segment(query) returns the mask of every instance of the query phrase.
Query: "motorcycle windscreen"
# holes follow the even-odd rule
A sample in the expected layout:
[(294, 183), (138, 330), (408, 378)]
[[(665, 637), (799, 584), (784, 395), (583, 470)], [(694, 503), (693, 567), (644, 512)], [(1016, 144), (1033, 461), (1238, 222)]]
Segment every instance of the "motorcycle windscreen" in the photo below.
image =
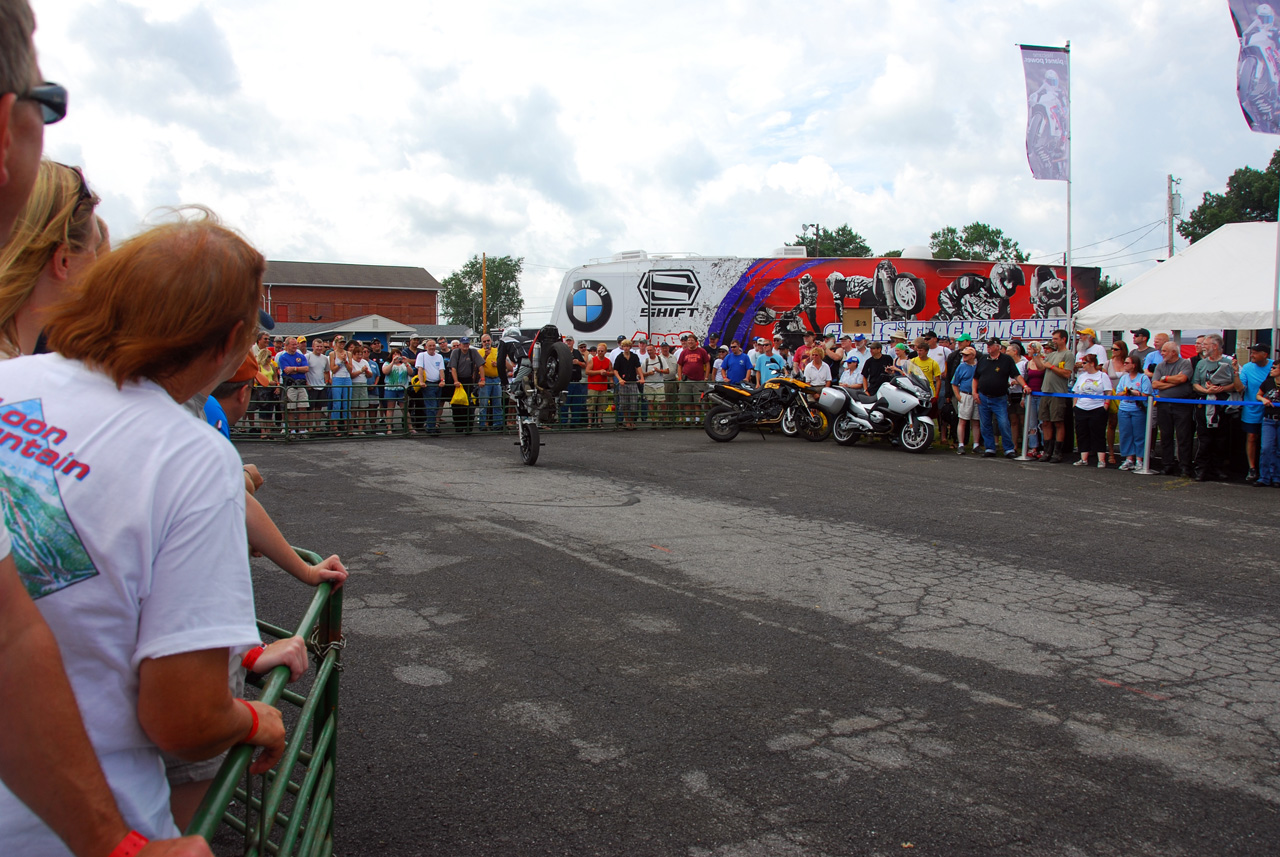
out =
[(1028, 120), (1026, 132), (1026, 148), (1029, 165), (1034, 179), (1070, 181), (1069, 53), (1066, 48), (1021, 45), (1028, 110)]

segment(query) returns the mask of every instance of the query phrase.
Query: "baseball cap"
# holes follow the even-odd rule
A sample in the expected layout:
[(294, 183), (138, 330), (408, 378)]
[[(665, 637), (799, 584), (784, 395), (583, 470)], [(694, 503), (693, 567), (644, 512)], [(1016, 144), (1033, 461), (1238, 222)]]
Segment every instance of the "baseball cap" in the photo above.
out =
[(957, 337), (956, 342), (972, 342), (972, 338), (970, 334), (964, 333)]
[(730, 350), (728, 345), (723, 345), (723, 344), (718, 347), (718, 351), (726, 351)]
[(926, 338), (937, 338), (938, 334), (933, 330), (928, 330), (922, 335)]
[(258, 378), (264, 386), (270, 386), (270, 382), (265, 377), (261, 375), (257, 362), (253, 357), (252, 354), (248, 354), (242, 363), (233, 375), (227, 381), (234, 383), (239, 383), (249, 381)]
[(1262, 343), (1255, 343), (1250, 346), (1249, 350), (1252, 352), (1257, 352), (1270, 353), (1270, 346)]
[(858, 334), (853, 337), (853, 341), (858, 342), (862, 342), (866, 340), (866, 336), (862, 334)]
[(985, 343), (989, 345), (992, 344), (1000, 345), (1002, 344), (1001, 340), (997, 337), (992, 336), (985, 340)]
[(1129, 331), (1133, 335), (1141, 335), (1150, 338), (1150, 331), (1145, 328), (1135, 329)]
[(460, 337), (459, 342), (462, 344), (470, 344), (470, 338), (466, 336), (462, 336), (464, 337)]
[(851, 363), (855, 363), (859, 362), (859, 358), (852, 355), (848, 357), (844, 361), (846, 364)]
[(624, 341), (626, 336), (622, 335), (618, 335), (616, 339), (617, 342), (620, 343)]
[(266, 330), (272, 330), (275, 326), (275, 322), (271, 315), (264, 310), (260, 308), (258, 312), (259, 314), (259, 322), (261, 327)]
[(1078, 335), (1087, 335), (1096, 338), (1096, 332), (1091, 328), (1082, 328), (1077, 331)]

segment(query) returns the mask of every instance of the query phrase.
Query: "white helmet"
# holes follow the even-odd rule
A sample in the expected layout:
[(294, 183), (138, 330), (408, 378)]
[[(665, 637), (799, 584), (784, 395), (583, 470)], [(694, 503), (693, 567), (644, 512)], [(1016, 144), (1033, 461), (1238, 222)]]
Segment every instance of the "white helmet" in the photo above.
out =
[(1054, 88), (1058, 88), (1060, 84), (1058, 75), (1055, 70), (1050, 69), (1046, 73), (1044, 80), (1045, 84)]
[(1275, 13), (1270, 5), (1265, 3), (1259, 5), (1256, 9), (1255, 14), (1259, 22), (1265, 25), (1269, 26), (1274, 23)]
[(519, 342), (521, 335), (519, 328), (514, 326), (512, 326), (505, 329), (504, 330), (501, 337), (502, 341), (509, 342)]
[(1007, 299), (1012, 296), (1018, 286), (1024, 285), (1025, 279), (1020, 267), (1007, 263), (1000, 263), (992, 267), (989, 278), (996, 296)]

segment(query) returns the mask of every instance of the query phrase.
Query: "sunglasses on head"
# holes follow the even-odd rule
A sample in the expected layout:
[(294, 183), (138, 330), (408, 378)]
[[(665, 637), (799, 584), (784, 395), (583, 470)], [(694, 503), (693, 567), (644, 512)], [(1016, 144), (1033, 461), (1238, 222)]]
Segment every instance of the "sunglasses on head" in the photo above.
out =
[(78, 193), (76, 206), (77, 208), (86, 201), (96, 201), (97, 197), (89, 188), (81, 168), (60, 163), (55, 161), (57, 165), (74, 173), (78, 180)]
[(41, 106), (43, 124), (53, 124), (64, 118), (67, 110), (68, 94), (66, 88), (58, 84), (46, 81), (32, 88), (26, 93), (18, 96), (19, 100), (33, 101)]

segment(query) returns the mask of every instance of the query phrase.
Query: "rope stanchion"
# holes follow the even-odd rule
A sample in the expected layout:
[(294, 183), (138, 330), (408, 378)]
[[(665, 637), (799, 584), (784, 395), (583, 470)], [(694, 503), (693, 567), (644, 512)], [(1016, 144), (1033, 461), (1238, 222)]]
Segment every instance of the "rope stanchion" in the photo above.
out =
[(1017, 461), (1032, 461), (1028, 454), (1032, 407), (1033, 400), (1036, 393), (1033, 391), (1024, 396), (1025, 402), (1024, 419), (1021, 455), (1016, 458)]
[(1141, 475), (1157, 475), (1159, 471), (1151, 470), (1153, 432), (1155, 397), (1148, 396), (1146, 408), (1146, 423), (1144, 427), (1143, 458), (1143, 469), (1133, 471)]

